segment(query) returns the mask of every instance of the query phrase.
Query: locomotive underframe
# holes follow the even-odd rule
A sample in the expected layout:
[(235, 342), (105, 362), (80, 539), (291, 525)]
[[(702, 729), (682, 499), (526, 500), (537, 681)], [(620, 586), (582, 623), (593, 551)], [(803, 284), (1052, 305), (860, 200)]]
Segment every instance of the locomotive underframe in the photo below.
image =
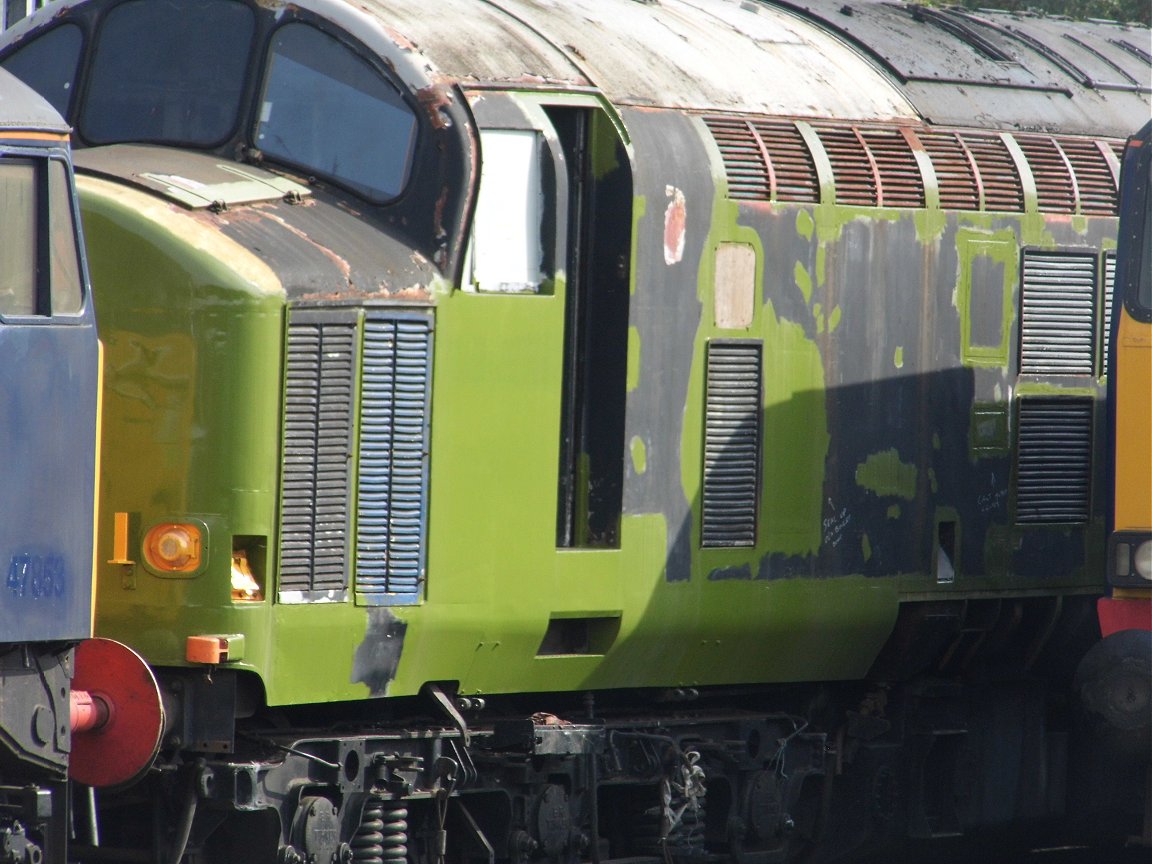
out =
[[(586, 694), (583, 706), (569, 696), (555, 697), (564, 714), (524, 714), (510, 701), (453, 698), (433, 687), (422, 704), (405, 701), (405, 710), (437, 707), (441, 713), (374, 724), (349, 718), (345, 734), (310, 733), (303, 724), (336, 729), (337, 708), (321, 709), (310, 719), (295, 711), (291, 727), (241, 727), (234, 754), (168, 753), (144, 784), (121, 793), (99, 792), (101, 845), (76, 849), (79, 860), (177, 860), (182, 851), (190, 862), (295, 864), (400, 861), (557, 862), (633, 860), (784, 862), (813, 845), (826, 860), (901, 843), (960, 836), (1015, 823), (1041, 822), (1064, 815), (1070, 718), (1039, 681), (990, 681), (975, 688), (923, 677), (901, 686), (861, 682), (858, 686)], [(151, 827), (138, 817), (144, 807), (152, 808)], [(216, 672), (216, 685), (231, 674)]]

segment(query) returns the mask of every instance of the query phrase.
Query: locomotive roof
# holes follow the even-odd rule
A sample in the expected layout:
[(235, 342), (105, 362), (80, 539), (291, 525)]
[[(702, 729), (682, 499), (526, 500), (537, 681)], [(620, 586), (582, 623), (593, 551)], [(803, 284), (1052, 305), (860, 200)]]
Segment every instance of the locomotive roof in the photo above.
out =
[[(766, 5), (732, 0), (492, 0), (436, 0), (437, 15), (429, 15), (425, 1), (365, 0), (364, 7), (424, 53), (442, 74), (466, 85), (516, 84), (599, 88), (614, 104), (736, 111), (801, 116), (833, 116), (890, 120), (915, 118), (916, 114), (891, 80), (833, 34), (797, 16)], [(460, 22), (463, 27), (446, 26), (446, 22)]]
[(69, 127), (49, 104), (33, 90), (7, 71), (0, 69), (0, 131), (39, 131), (65, 134), (69, 133)]
[(868, 55), (898, 81), (902, 91), (928, 121), (943, 125), (974, 125), (1000, 128), (1125, 137), (1149, 112), (1148, 97), (1152, 80), (1149, 28), (1102, 21), (1089, 22), (985, 10), (975, 13), (956, 8), (938, 8), (880, 0), (776, 0), (779, 4), (822, 23)]
[(419, 49), (443, 75), (463, 83), (595, 86), (618, 104), (884, 121), (919, 116), (934, 124), (1124, 137), (1148, 114), (1150, 33), (1146, 27), (983, 12), (977, 14), (881, 0), (546, 0), (436, 0), (442, 14), (428, 15), (426, 1), (365, 0), (361, 8)]
[[(399, 77), (420, 91), (430, 77), (468, 87), (502, 86), (600, 90), (615, 104), (856, 121), (925, 121), (940, 125), (1126, 138), (1149, 114), (1152, 33), (1145, 27), (931, 7), (888, 0), (355, 0), (258, 0), (255, 5), (279, 15), (294, 9), (334, 21), (392, 64)], [(85, 7), (83, 2), (54, 4), (16, 25), (7, 40), (16, 44), (32, 29), (62, 21), (70, 6)]]

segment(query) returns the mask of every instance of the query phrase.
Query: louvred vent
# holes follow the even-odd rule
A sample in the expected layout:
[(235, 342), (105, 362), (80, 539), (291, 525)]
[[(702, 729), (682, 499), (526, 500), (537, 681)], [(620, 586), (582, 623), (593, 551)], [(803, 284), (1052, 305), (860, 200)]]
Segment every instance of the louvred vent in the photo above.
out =
[[(917, 152), (927, 155), (936, 178), (941, 209), (1023, 213), (1025, 206), (1023, 185), (1015, 159), (1003, 137), (995, 133), (901, 127), (849, 127), (815, 123), (811, 125), (832, 168), (836, 203), (869, 207), (925, 208), (925, 185)], [(738, 200), (819, 203), (821, 190), (814, 160), (806, 140), (794, 123), (743, 117), (709, 115), (703, 118), (722, 154), (729, 186), (729, 197)], [(1015, 135), (1037, 189), (1037, 207), (1041, 212), (1113, 216), (1118, 211), (1115, 172), (1124, 147), (1122, 142), (1034, 135)]]
[(1075, 213), (1076, 209), (1076, 179), (1072, 176), (1062, 151), (1057, 143), (1047, 136), (1016, 136), (1016, 140), (1025, 155), (1035, 183), (1038, 198), (1037, 203), (1038, 209), (1043, 212)]
[(878, 176), (871, 155), (854, 128), (815, 127), (816, 131), (832, 166), (836, 192), (836, 203), (863, 206), (879, 206)]
[(961, 140), (958, 133), (949, 131), (919, 131), (917, 136), (932, 162), (939, 188), (940, 205), (943, 209), (966, 210), (980, 210), (980, 187), (975, 172), (972, 156)]
[(858, 133), (868, 148), (880, 178), (880, 207), (898, 207), (921, 208), (925, 206), (925, 196), (923, 179), (909, 140), (912, 132), (901, 129), (859, 129)]
[(781, 201), (815, 203), (819, 202), (819, 184), (812, 159), (800, 133), (792, 123), (775, 123), (732, 117), (708, 116), (704, 118), (723, 156), (729, 187), (729, 197), (736, 200)]
[(705, 123), (709, 128), (722, 154), (728, 182), (728, 198), (739, 200), (770, 201), (772, 186), (769, 170), (764, 158), (764, 153), (750, 124), (741, 119), (720, 117), (705, 117)]
[(1079, 212), (1088, 215), (1116, 215), (1118, 211), (1117, 189), (1113, 173), (1105, 153), (1109, 148), (1108, 143), (1081, 139), (1060, 139), (1059, 144), (1072, 167), (1076, 179), (1079, 196)]
[(976, 165), (978, 181), (984, 193), (984, 211), (1024, 212), (1024, 197), (1021, 181), (1014, 162), (1003, 140), (998, 136), (961, 133), (961, 139)]

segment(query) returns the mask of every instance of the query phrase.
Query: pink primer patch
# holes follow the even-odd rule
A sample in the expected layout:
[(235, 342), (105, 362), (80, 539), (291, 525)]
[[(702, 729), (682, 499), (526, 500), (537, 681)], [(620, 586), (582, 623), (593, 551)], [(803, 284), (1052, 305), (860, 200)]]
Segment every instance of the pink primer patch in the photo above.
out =
[(664, 225), (664, 257), (667, 265), (674, 265), (682, 260), (685, 244), (686, 214), (686, 201), (682, 191), (669, 185), (666, 189), (667, 196), (671, 199), (666, 207)]

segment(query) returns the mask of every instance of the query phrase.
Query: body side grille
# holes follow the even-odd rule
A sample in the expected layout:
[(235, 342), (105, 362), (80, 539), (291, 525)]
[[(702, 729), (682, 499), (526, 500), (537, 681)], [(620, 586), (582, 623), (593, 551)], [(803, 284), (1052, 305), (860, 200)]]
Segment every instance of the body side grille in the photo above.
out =
[(1096, 256), (1091, 254), (1053, 254), (1026, 250), (1023, 256), (1020, 367), (1021, 374), (1055, 375), (1092, 375), (1095, 364)]
[(356, 601), (371, 604), (417, 602), (424, 579), (432, 341), (432, 318), (420, 315), (369, 318), (365, 322), (356, 545)]
[(342, 599), (347, 586), (347, 527), (349, 511), (351, 436), (353, 421), (357, 327), (354, 315), (321, 315), (314, 313), (292, 313), (287, 334), (285, 417), (280, 540), (280, 591), (282, 600)]
[(1046, 524), (1083, 523), (1089, 519), (1092, 446), (1092, 422), (1093, 400), (1084, 398), (1034, 398), (1022, 398), (1019, 403), (1019, 426), (1016, 509), (1018, 524)]
[(701, 545), (705, 547), (755, 546), (757, 525), (761, 438), (762, 347), (759, 341), (746, 340), (732, 341), (710, 341), (707, 351), (703, 492)]

